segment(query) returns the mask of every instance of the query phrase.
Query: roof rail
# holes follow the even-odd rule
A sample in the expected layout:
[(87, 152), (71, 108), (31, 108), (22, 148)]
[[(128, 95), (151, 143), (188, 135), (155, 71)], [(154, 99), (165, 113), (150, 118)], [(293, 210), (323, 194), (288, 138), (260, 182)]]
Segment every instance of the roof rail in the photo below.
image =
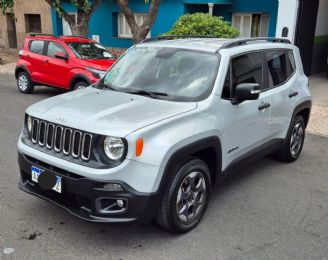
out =
[(52, 34), (48, 34), (38, 33), (32, 33), (28, 35), (32, 37), (39, 36), (46, 36), (58, 38), (58, 37)]
[(89, 38), (85, 36), (71, 35), (62, 35), (58, 37), (61, 37), (59, 38), (68, 37), (75, 37), (89, 39)]
[(290, 40), (286, 38), (282, 38), (266, 37), (253, 37), (255, 38), (250, 38), (238, 39), (227, 42), (222, 45), (217, 51), (217, 52), (222, 49), (225, 49), (235, 47), (242, 45), (245, 45), (250, 42), (263, 41), (277, 43), (286, 43), (291, 44)]
[(183, 39), (201, 38), (219, 38), (217, 37), (210, 36), (196, 35), (171, 35), (167, 36), (161, 36), (149, 38), (144, 39), (141, 43), (151, 42), (155, 41), (166, 40)]

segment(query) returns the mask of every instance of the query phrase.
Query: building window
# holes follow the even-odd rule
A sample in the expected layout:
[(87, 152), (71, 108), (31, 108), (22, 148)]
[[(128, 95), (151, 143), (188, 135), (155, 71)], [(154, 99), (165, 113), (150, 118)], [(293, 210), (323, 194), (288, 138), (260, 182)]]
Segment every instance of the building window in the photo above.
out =
[(233, 14), (232, 20), (232, 24), (235, 28), (239, 30), (240, 34), (240, 36), (245, 37), (268, 37), (269, 27), (269, 18), (270, 18), (268, 14)]
[[(127, 38), (132, 38), (132, 33), (130, 29), (129, 25), (124, 15), (125, 14), (120, 13), (118, 16), (118, 37)], [(145, 14), (137, 13), (139, 14), (135, 14), (136, 21), (139, 27), (140, 26), (141, 26), (146, 18), (148, 16)], [(147, 36), (147, 38), (150, 38), (151, 36), (151, 32), (149, 32)]]
[(26, 33), (30, 33), (32, 32), (37, 33), (41, 33), (42, 32), (41, 25), (41, 18), (39, 14), (25, 14), (25, 21)]

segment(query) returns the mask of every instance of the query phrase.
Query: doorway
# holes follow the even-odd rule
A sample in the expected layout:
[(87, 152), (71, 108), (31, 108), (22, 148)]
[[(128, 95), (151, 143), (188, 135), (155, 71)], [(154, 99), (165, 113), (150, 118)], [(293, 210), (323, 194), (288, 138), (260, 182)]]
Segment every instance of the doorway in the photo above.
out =
[(9, 48), (17, 48), (17, 38), (16, 29), (15, 18), (13, 14), (11, 13), (6, 13), (6, 22), (7, 26), (8, 42)]
[(312, 65), (312, 59), (316, 27), (318, 12), (319, 4), (319, 0), (299, 0), (299, 8), (298, 15), (296, 36), (295, 40), (295, 44), (299, 47), (303, 64), (305, 74), (310, 76)]

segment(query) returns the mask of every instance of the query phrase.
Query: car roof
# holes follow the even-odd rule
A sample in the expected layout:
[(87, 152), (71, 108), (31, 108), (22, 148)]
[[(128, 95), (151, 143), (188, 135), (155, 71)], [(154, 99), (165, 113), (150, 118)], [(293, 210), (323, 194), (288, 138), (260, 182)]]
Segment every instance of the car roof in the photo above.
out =
[(34, 39), (51, 40), (55, 40), (64, 41), (65, 43), (72, 42), (89, 42), (87, 43), (95, 42), (95, 41), (86, 37), (80, 36), (70, 36), (66, 35), (62, 36), (57, 36), (50, 34), (31, 34), (26, 37), (26, 38), (30, 39)]
[(169, 47), (176, 48), (180, 48), (198, 51), (202, 51), (216, 53), (223, 49), (228, 49), (241, 46), (250, 45), (254, 47), (254, 45), (259, 45), (263, 46), (263, 43), (269, 44), (272, 47), (278, 44), (287, 44), (291, 47), (290, 41), (285, 38), (271, 38), (267, 37), (255, 38), (240, 38), (234, 39), (216, 38), (212, 38), (198, 37), (192, 38), (190, 37), (180, 38), (180, 36), (172, 36), (170, 37), (160, 37), (147, 39), (138, 45), (147, 46)]

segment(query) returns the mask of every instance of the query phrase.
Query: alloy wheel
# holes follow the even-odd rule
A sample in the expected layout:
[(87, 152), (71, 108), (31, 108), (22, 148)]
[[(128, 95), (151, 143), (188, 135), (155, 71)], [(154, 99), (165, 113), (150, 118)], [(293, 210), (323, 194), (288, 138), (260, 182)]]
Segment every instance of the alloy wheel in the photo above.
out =
[(292, 132), (290, 143), (290, 152), (293, 157), (297, 157), (299, 153), (303, 143), (304, 137), (304, 128), (303, 126), (300, 122), (296, 124), (295, 125)]

